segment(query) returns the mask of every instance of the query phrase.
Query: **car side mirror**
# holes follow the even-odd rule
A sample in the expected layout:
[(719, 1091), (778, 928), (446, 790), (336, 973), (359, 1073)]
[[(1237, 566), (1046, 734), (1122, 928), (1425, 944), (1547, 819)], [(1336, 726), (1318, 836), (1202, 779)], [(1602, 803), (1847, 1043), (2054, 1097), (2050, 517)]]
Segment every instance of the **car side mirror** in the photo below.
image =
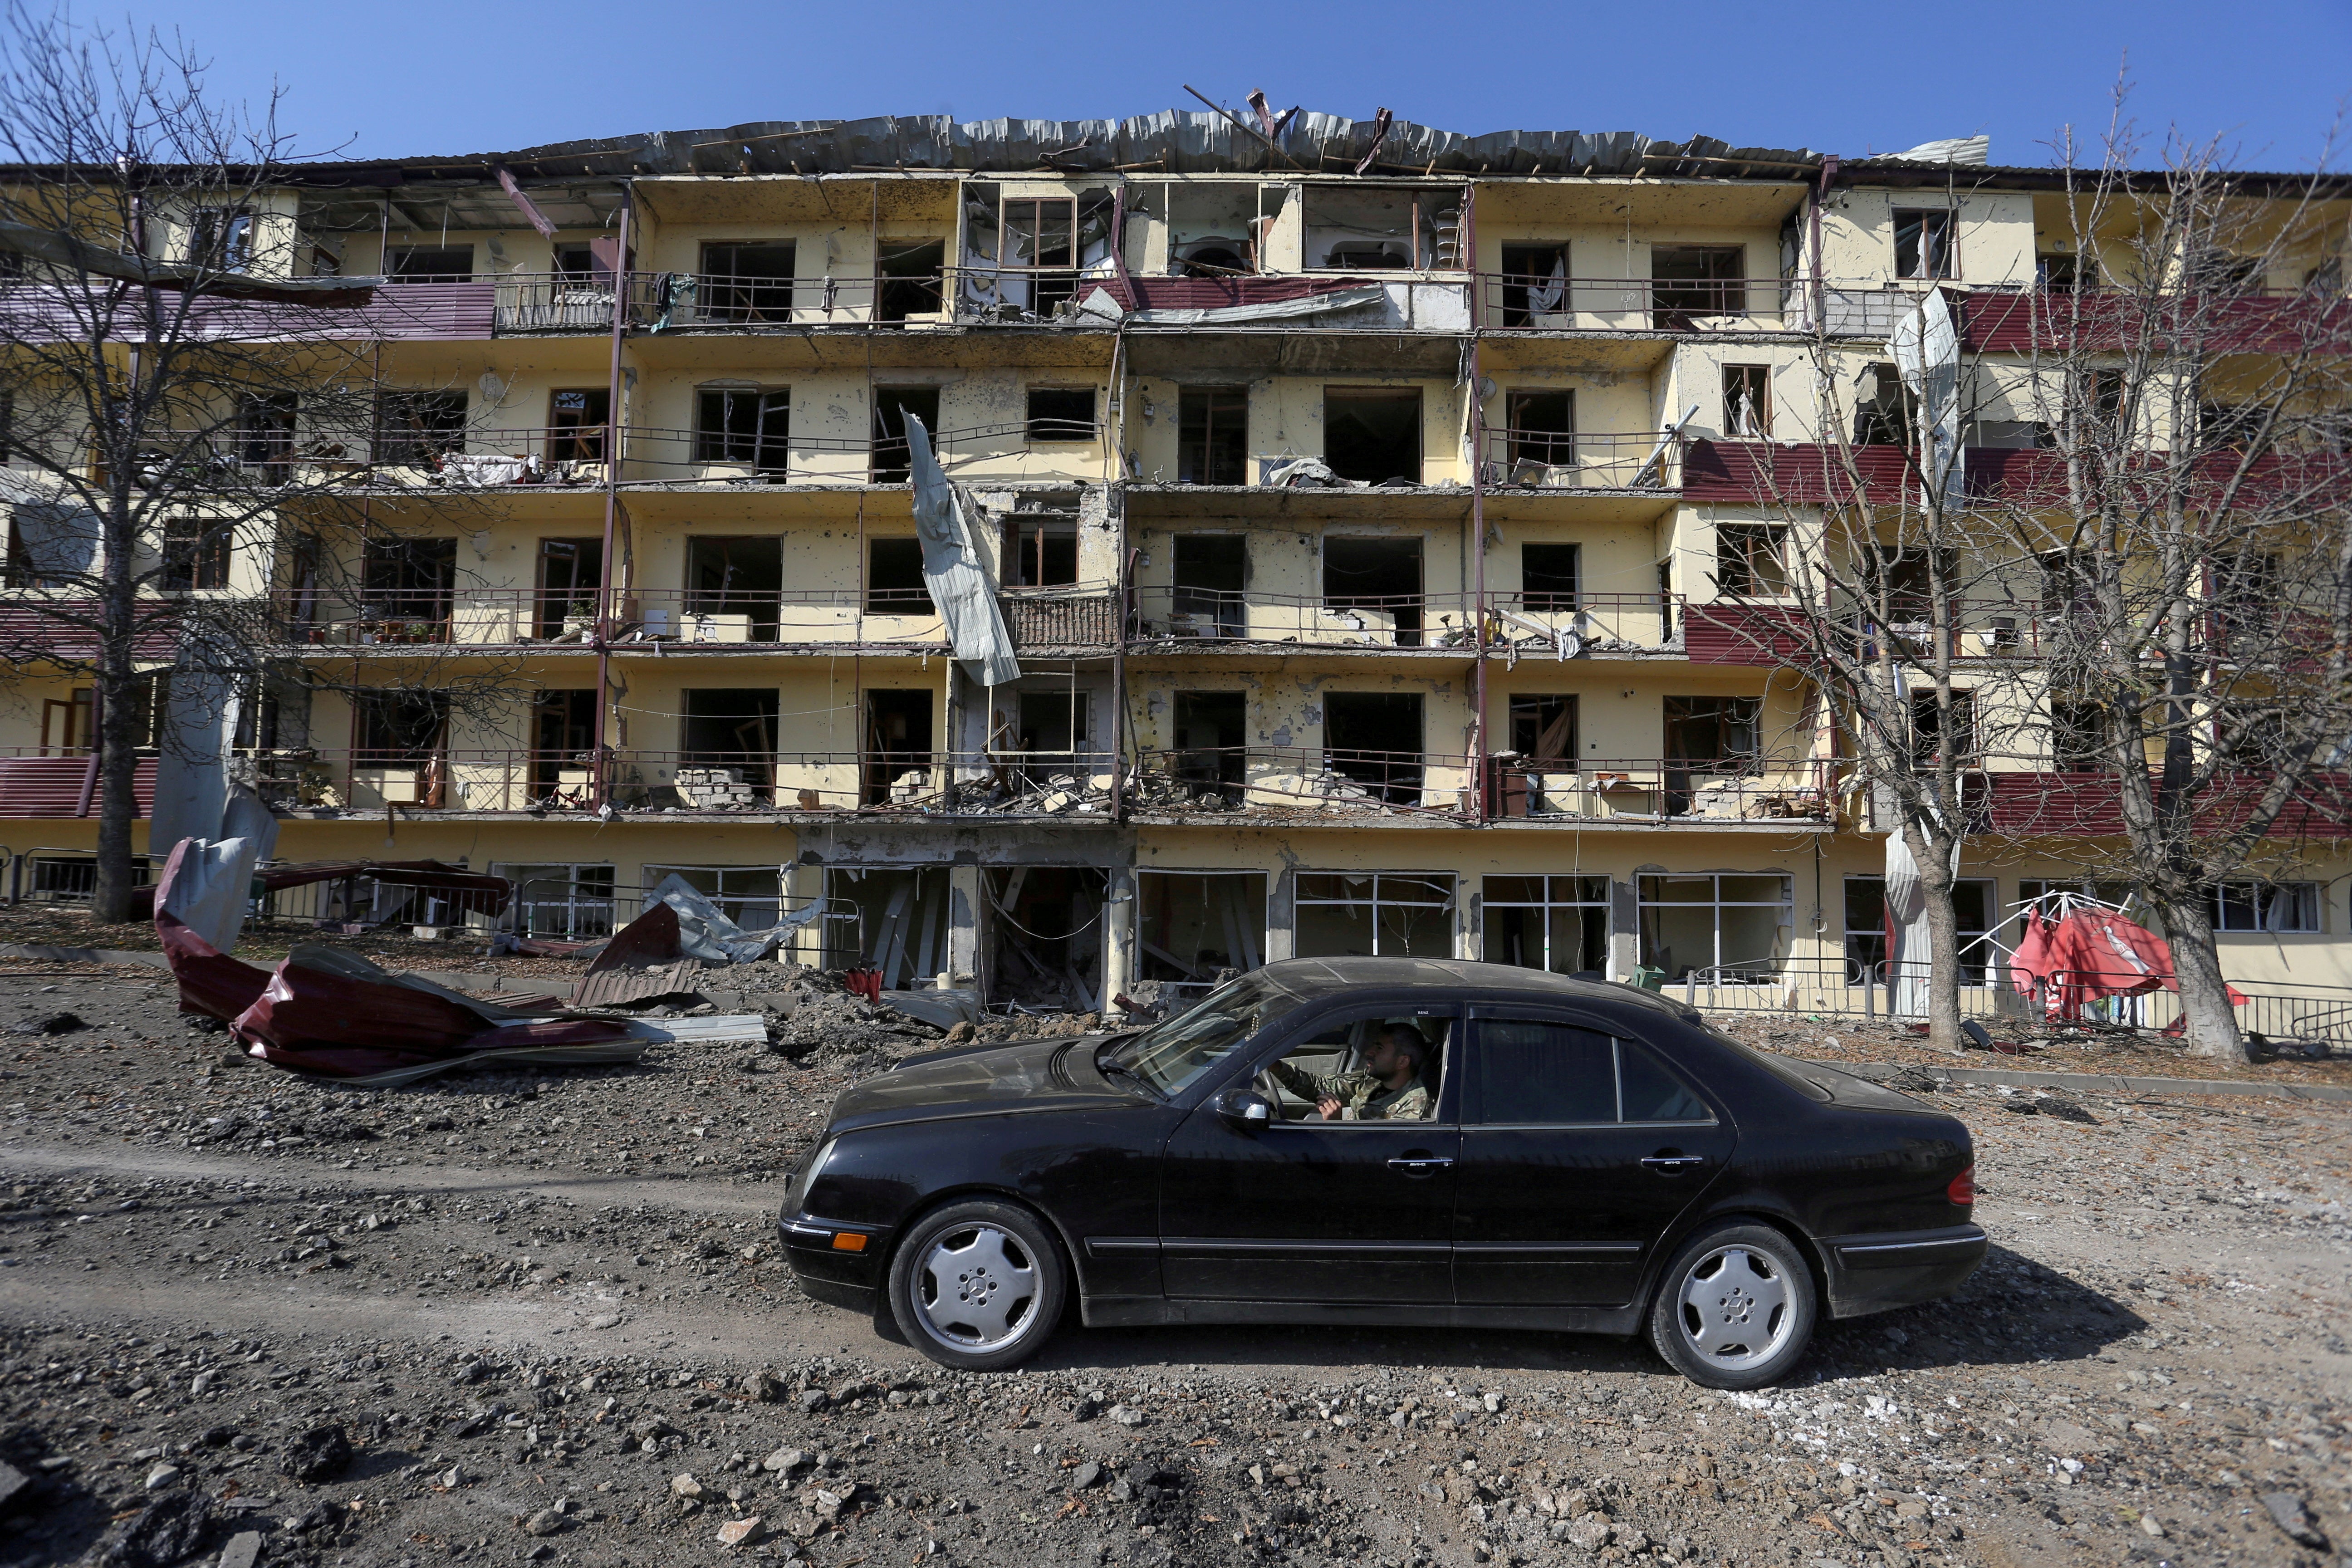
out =
[(1236, 1089), (1224, 1091), (1214, 1102), (1215, 1112), (1226, 1125), (1239, 1131), (1254, 1133), (1271, 1126), (1275, 1119), (1274, 1106), (1265, 1097), (1252, 1090)]

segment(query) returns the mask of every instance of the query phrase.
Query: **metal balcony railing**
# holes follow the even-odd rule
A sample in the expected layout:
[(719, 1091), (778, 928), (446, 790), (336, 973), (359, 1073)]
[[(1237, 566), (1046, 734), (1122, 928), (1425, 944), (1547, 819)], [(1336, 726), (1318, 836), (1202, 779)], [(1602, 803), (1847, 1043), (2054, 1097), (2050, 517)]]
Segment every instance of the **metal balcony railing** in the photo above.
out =
[(1787, 303), (1793, 285), (1779, 278), (1684, 279), (1607, 278), (1501, 272), (1477, 274), (1480, 329), (1499, 331), (1621, 331), (1691, 332), (1718, 325), (1776, 331), (1787, 325)]
[(1541, 489), (1670, 489), (1679, 487), (1682, 454), (1687, 439), (1677, 430), (1588, 433), (1490, 426), (1486, 431), (1486, 480), (1491, 485)]
[(1134, 637), (1146, 640), (1211, 638), (1285, 642), (1328, 647), (1460, 647), (1466, 651), (1475, 635), (1475, 595), (1464, 592), (1404, 595), (1289, 595), (1250, 590), (1227, 590), (1151, 584), (1136, 587)]

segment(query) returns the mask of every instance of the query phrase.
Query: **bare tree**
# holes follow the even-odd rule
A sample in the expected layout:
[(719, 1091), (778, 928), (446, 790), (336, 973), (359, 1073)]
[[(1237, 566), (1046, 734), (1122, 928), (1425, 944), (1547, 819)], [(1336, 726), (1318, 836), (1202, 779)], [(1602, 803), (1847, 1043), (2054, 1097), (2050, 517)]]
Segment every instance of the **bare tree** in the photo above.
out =
[(2053, 851), (2134, 885), (2171, 945), (2191, 1050), (2235, 1059), (2244, 1053), (2212, 932), (2217, 889), (2230, 879), (2273, 879), (2293, 868), (2314, 827), (2341, 823), (2330, 785), (2352, 722), (2352, 531), (2346, 527), (2347, 370), (2352, 370), (2352, 305), (2345, 298), (2346, 207), (2341, 179), (2247, 176), (2230, 170), (2218, 146), (2169, 145), (2159, 171), (2133, 173), (2130, 128), (2119, 121), (2090, 167), (2062, 144), (2072, 262), (2007, 309), (2005, 329), (2028, 355), (2007, 396), (2039, 429), (2041, 450), (2021, 453), (1969, 508), (1970, 549), (2005, 556), (2012, 619), (2034, 629), (2051, 767), (2088, 772), (2096, 786), (2046, 791), (2031, 813), (2010, 813), (2009, 830), (2042, 834)]
[[(103, 922), (123, 919), (133, 881), (134, 772), (154, 732), (158, 668), (215, 689), (248, 687), (291, 636), (285, 590), (332, 599), (341, 575), (364, 571), (354, 540), (388, 532), (369, 513), (377, 462), (426, 464), (451, 431), (400, 428), (401, 402), (383, 396), (370, 280), (313, 276), (289, 184), (295, 152), (270, 103), (257, 114), (207, 100), (201, 65), (179, 44), (76, 28), (61, 13), (37, 16), (13, 0), (0, 26), (0, 145), (13, 165), (0, 183), (0, 393), (10, 533), (10, 612), (0, 619), (0, 658), (15, 668), (87, 677), (92, 684), (98, 832), (95, 914)], [(477, 672), (469, 689), (496, 693), (502, 679)], [(315, 663), (301, 679), (335, 684)]]

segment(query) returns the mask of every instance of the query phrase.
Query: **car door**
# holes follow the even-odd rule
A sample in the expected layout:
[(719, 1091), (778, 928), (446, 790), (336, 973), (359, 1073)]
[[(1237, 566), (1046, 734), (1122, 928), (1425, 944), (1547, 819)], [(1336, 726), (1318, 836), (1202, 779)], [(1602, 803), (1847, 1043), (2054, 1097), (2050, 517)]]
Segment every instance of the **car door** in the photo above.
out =
[(1444, 1305), (1452, 1300), (1451, 1255), (1459, 1130), (1446, 1060), (1457, 1025), (1452, 1005), (1346, 1005), (1303, 1023), (1223, 1086), (1246, 1089), (1271, 1062), (1296, 1056), (1306, 1071), (1342, 1070), (1367, 1026), (1406, 1018), (1438, 1041), (1436, 1115), (1430, 1120), (1328, 1121), (1298, 1118), (1305, 1102), (1285, 1096), (1292, 1115), (1254, 1131), (1238, 1131), (1221, 1119), (1212, 1100), (1192, 1111), (1166, 1144), (1161, 1181), (1160, 1241), (1165, 1288), (1171, 1298), (1239, 1301)]
[(1587, 1019), (1526, 1009), (1475, 1009), (1460, 1079), (1465, 1104), (1454, 1235), (1456, 1300), (1465, 1306), (1617, 1306), (1632, 1300), (1651, 1254), (1682, 1215), (1724, 1169), (1738, 1138), (1717, 1106), (1655, 1050)]

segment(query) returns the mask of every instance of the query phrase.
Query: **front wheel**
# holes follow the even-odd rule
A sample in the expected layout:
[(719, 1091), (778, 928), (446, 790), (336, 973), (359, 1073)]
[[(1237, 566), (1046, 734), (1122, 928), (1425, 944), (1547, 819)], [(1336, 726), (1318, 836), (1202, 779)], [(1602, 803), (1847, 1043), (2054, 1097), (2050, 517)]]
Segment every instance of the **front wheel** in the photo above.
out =
[(1042, 1220), (1026, 1209), (1001, 1202), (973, 1200), (950, 1204), (922, 1218), (908, 1235), (894, 1258), (887, 1286), (893, 1316), (904, 1336), (934, 1362), (964, 1371), (995, 1371), (1016, 1365), (1031, 1357), (1051, 1335), (1063, 1312), (1067, 1277), (1058, 1250)]
[(1683, 1246), (1664, 1272), (1649, 1316), (1650, 1338), (1664, 1358), (1689, 1379), (1704, 1386), (1735, 1391), (1766, 1386), (1786, 1376), (1805, 1352), (1813, 1330), (1816, 1306), (1812, 1278), (1795, 1245), (1783, 1233), (1759, 1224), (1728, 1224), (1706, 1231)]

